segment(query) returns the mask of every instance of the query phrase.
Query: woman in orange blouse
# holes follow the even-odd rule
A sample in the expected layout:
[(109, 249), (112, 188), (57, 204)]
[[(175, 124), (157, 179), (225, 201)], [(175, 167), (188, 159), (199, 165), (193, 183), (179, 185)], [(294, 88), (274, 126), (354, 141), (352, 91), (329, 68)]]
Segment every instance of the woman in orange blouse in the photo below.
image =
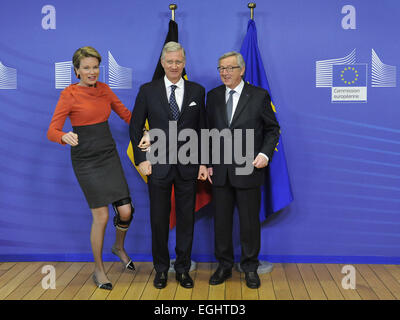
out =
[[(90, 238), (95, 262), (95, 267), (93, 279), (97, 286), (103, 289), (111, 290), (112, 286), (105, 273), (102, 257), (102, 252), (105, 230), (109, 216), (108, 205), (112, 204), (115, 212), (114, 223), (116, 227), (116, 240), (111, 252), (118, 256), (126, 269), (135, 270), (134, 265), (126, 253), (124, 247), (125, 236), (132, 219), (133, 209), (128, 187), (114, 142), (107, 121), (112, 110), (129, 125), (131, 113), (122, 103), (106, 84), (98, 81), (101, 58), (100, 54), (92, 47), (84, 47), (77, 50), (73, 57), (74, 70), (80, 82), (69, 86), (62, 91), (47, 133), (48, 139), (63, 145), (67, 144), (71, 145), (71, 156), (73, 168), (78, 181), (84, 193), (92, 213), (93, 219)], [(74, 130), (67, 133), (62, 131), (65, 121), (69, 117)]]

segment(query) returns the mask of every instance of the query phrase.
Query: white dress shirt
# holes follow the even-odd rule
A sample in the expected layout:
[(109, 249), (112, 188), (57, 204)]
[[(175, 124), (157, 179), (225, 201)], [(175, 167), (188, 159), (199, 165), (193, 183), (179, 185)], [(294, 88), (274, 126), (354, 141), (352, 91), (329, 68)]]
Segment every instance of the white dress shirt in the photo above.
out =
[(182, 109), (183, 100), (184, 94), (184, 81), (182, 77), (180, 79), (177, 83), (173, 83), (165, 76), (164, 75), (164, 79), (166, 90), (168, 101), (169, 101), (171, 93), (171, 87), (172, 85), (176, 85), (177, 87), (175, 90), (175, 98), (178, 105), (180, 112)]
[[(231, 119), (230, 119), (229, 123), (231, 122), (235, 113), (238, 103), (239, 99), (244, 87), (244, 82), (242, 79), (238, 86), (233, 89), (235, 92), (232, 96), (233, 102)], [(229, 98), (230, 92), (232, 89), (226, 86), (225, 100), (226, 104)], [(261, 152), (258, 154), (264, 156), (269, 162), (269, 160), (268, 156)]]
[[(231, 119), (229, 119), (229, 123), (232, 121), (238, 102), (244, 86), (244, 82), (242, 79), (241, 81), (237, 87), (233, 89), (235, 92), (232, 96), (233, 102)], [(225, 100), (225, 102), (227, 102), (229, 98), (230, 94), (230, 92), (232, 89), (228, 87), (226, 87)]]

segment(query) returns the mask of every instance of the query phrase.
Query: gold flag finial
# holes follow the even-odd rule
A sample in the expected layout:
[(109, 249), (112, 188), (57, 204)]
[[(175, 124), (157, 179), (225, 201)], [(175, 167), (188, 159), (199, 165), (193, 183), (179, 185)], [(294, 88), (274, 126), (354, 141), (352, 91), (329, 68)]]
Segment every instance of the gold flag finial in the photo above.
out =
[(174, 22), (175, 20), (175, 10), (177, 9), (177, 5), (175, 4), (171, 4), (170, 3), (169, 8), (171, 11), (172, 16), (171, 18)]
[(248, 8), (250, 8), (251, 16), (250, 18), (253, 20), (254, 20), (254, 8), (256, 8), (256, 3), (248, 3)]

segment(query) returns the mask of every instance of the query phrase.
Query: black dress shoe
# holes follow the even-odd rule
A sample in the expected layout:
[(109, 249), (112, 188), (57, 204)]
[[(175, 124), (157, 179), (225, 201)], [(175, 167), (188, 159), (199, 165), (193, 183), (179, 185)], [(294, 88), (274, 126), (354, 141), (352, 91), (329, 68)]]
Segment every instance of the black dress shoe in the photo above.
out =
[(182, 287), (187, 288), (193, 288), (194, 284), (193, 281), (188, 272), (180, 273), (176, 272), (176, 279), (180, 284)]
[(97, 287), (101, 289), (108, 290), (112, 290), (112, 283), (100, 283), (97, 279), (97, 278), (94, 273), (92, 277), (92, 278)]
[(155, 288), (160, 289), (161, 289), (165, 288), (167, 284), (168, 276), (167, 272), (157, 272), (154, 279), (153, 283)]
[(113, 246), (111, 250), (113, 254), (117, 256), (120, 260), (126, 270), (127, 269), (133, 271), (135, 271), (135, 267), (131, 259), (127, 263), (123, 261), (119, 253), (119, 250), (117, 249)]
[(245, 272), (245, 276), (246, 284), (249, 288), (254, 289), (256, 289), (260, 287), (260, 280), (258, 275), (257, 272)]
[(218, 267), (216, 271), (211, 277), (209, 281), (209, 284), (212, 285), (217, 285), (222, 283), (226, 280), (232, 277), (232, 270), (230, 269), (225, 269)]

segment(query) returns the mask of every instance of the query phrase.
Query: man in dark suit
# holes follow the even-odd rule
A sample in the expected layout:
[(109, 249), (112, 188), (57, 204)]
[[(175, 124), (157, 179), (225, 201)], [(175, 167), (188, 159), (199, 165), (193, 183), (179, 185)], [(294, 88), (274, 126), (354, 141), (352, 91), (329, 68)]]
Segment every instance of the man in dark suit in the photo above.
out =
[[(260, 226), (259, 215), (261, 199), (261, 186), (264, 182), (265, 168), (272, 157), (280, 136), (280, 127), (270, 106), (270, 96), (266, 90), (247, 84), (242, 80), (245, 70), (245, 63), (240, 53), (230, 52), (220, 57), (218, 69), (223, 84), (207, 93), (206, 109), (209, 129), (230, 130), (232, 139), (224, 139), (220, 141), (220, 149), (216, 150), (213, 141), (213, 153), (220, 151), (222, 156), (220, 163), (212, 163), (208, 169), (208, 178), (213, 186), (213, 199), (215, 206), (214, 226), (215, 230), (215, 254), (219, 264), (218, 268), (209, 281), (211, 285), (219, 284), (231, 277), (234, 260), (234, 253), (232, 241), (232, 230), (234, 206), (238, 205), (240, 228), (241, 258), (240, 266), (245, 273), (246, 285), (251, 288), (257, 288), (261, 285), (257, 272), (259, 263), (258, 256), (260, 249)], [(252, 166), (250, 172), (243, 173), (243, 165), (238, 160), (242, 154), (242, 150), (251, 151)], [(232, 147), (234, 156), (224, 153), (225, 147), (229, 143)], [(254, 134), (254, 140), (249, 137), (249, 133)]]
[[(194, 223), (194, 216), (197, 180), (207, 180), (207, 168), (198, 162), (186, 164), (179, 162), (177, 151), (186, 141), (177, 141), (180, 132), (185, 129), (193, 129), (200, 137), (200, 130), (206, 126), (204, 102), (205, 98), (205, 90), (201, 85), (183, 79), (182, 74), (185, 64), (185, 51), (179, 43), (169, 41), (162, 50), (161, 63), (165, 72), (165, 77), (142, 85), (139, 91), (132, 114), (130, 126), (130, 136), (134, 152), (135, 161), (141, 173), (148, 176), (148, 184), (150, 203), (150, 212), (152, 236), (152, 249), (153, 261), (156, 272), (153, 284), (158, 289), (164, 288), (167, 284), (168, 271), (170, 264), (170, 258), (168, 249), (169, 221), (171, 206), (171, 190), (174, 185), (176, 212), (176, 260), (174, 265), (176, 272), (176, 278), (183, 287), (189, 288), (193, 287), (193, 281), (188, 273), (191, 265), (191, 257)], [(142, 152), (138, 144), (147, 118), (151, 135), (152, 129), (160, 129), (165, 135), (167, 144), (159, 149), (157, 153), (165, 156), (166, 163), (151, 163), (146, 157), (146, 152)], [(170, 134), (170, 128), (176, 128), (177, 136)], [(171, 152), (170, 145), (177, 145), (175, 151)], [(190, 152), (199, 153), (191, 148)], [(197, 160), (200, 161), (200, 155), (198, 154)]]

